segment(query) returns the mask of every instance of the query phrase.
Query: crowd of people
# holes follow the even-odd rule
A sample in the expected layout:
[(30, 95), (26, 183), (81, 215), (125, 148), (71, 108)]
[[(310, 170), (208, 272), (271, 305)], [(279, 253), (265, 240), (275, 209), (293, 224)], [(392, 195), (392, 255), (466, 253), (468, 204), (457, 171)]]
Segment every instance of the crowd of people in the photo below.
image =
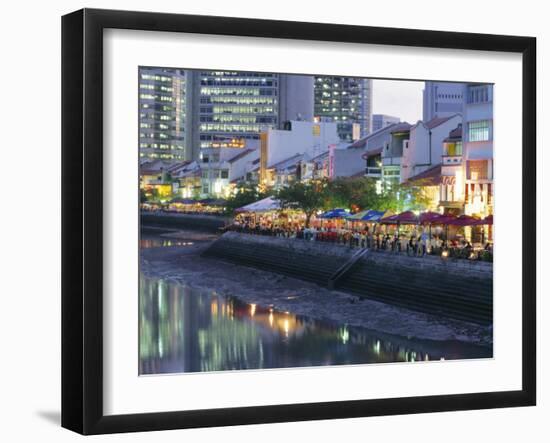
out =
[(345, 245), (351, 248), (367, 248), (373, 251), (394, 253), (420, 257), (428, 255), (446, 256), (454, 258), (462, 258), (474, 260), (492, 260), (492, 242), (487, 242), (474, 248), (471, 242), (463, 238), (446, 239), (442, 233), (431, 235), (428, 229), (420, 226), (400, 232), (396, 230), (389, 232), (384, 228), (373, 229), (366, 226), (362, 229), (344, 229), (317, 227), (307, 228), (297, 223), (291, 223), (284, 225), (274, 225), (269, 223), (253, 224), (246, 221), (228, 226), (226, 230), (259, 235), (299, 239)]

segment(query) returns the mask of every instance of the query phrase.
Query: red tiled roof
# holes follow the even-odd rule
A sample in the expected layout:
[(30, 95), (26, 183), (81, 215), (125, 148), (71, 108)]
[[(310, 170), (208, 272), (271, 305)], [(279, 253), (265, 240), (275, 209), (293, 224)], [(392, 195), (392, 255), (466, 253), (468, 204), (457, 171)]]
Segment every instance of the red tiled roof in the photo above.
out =
[(357, 140), (347, 147), (347, 149), (351, 149), (364, 148), (366, 144), (367, 138), (368, 137), (365, 137), (358, 140)]
[(243, 151), (239, 153), (235, 156), (228, 160), (229, 163), (232, 163), (236, 161), (249, 154), (249, 153), (255, 151), (252, 149), (244, 149)]
[(462, 124), (459, 124), (456, 128), (451, 131), (450, 130), (449, 136), (443, 141), (445, 142), (449, 141), (462, 139)]
[(438, 164), (412, 177), (407, 180), (407, 184), (413, 185), (426, 186), (436, 186), (440, 184), (441, 180), (441, 164)]
[(365, 157), (373, 157), (376, 155), (381, 154), (384, 149), (381, 145), (379, 148), (371, 149), (370, 149), (366, 152), (365, 153)]
[(402, 123), (398, 123), (393, 126), (391, 126), (391, 133), (393, 133), (406, 132), (410, 130), (411, 126), (409, 123), (405, 122), (400, 122)]
[(162, 172), (161, 170), (155, 170), (141, 169), (140, 171), (140, 175), (143, 176), (159, 175), (163, 173)]

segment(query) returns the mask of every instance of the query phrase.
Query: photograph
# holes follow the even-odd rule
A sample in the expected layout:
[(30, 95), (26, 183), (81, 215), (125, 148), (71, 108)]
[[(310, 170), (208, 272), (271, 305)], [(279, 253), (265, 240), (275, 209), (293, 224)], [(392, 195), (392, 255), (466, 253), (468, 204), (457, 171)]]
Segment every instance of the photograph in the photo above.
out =
[(139, 66), (136, 71), (138, 88), (135, 93), (139, 133), (134, 155), (139, 171), (134, 195), (139, 204), (139, 302), (137, 375), (147, 376), (253, 370), (277, 370), (349, 365), (390, 364), (444, 364), (448, 360), (493, 359), (493, 265), (495, 204), (493, 114), (495, 87), (492, 83), (363, 77), (306, 73), (234, 71), (214, 66), (202, 69), (167, 66)]

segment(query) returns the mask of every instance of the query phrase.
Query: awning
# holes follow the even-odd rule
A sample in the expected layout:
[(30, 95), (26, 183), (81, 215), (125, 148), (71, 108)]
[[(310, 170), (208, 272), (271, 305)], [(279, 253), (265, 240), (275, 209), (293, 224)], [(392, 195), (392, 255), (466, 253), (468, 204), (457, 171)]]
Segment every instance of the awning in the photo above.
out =
[(244, 206), (240, 208), (236, 209), (236, 212), (264, 212), (273, 211), (281, 209), (280, 202), (272, 197), (268, 197), (261, 200)]
[(199, 201), (202, 204), (210, 206), (223, 206), (227, 204), (227, 200), (221, 199), (210, 198), (206, 198)]
[(327, 211), (319, 216), (318, 218), (327, 219), (345, 218), (349, 215), (349, 211), (345, 210), (346, 209), (336, 208), (338, 209), (334, 209)]
[(385, 212), (383, 211), (369, 210), (365, 210), (351, 216), (347, 217), (347, 220), (353, 221), (376, 222), (384, 216)]
[(189, 205), (198, 203), (198, 201), (192, 199), (178, 198), (171, 199), (169, 203), (174, 204), (182, 204)]

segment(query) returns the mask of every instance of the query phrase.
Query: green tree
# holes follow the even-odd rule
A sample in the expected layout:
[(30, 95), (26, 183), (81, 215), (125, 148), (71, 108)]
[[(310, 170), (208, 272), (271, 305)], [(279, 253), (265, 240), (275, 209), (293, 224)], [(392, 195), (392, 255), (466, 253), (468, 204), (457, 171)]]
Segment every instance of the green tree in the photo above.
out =
[(421, 187), (405, 186), (398, 184), (385, 186), (380, 196), (382, 205), (384, 210), (390, 210), (397, 213), (407, 210), (416, 210), (420, 211), (425, 209), (429, 204), (429, 199), (423, 191)]
[(237, 185), (235, 194), (228, 199), (226, 205), (226, 211), (232, 214), (236, 209), (249, 204), (267, 197), (269, 195), (264, 192), (260, 192), (257, 186), (250, 183), (244, 182)]
[(327, 191), (328, 196), (327, 198), (329, 209), (334, 208), (357, 208), (361, 210), (368, 209), (373, 209), (377, 210), (382, 208), (384, 201), (382, 197), (377, 190), (376, 180), (371, 178), (363, 177), (359, 178), (339, 178), (335, 179), (329, 183)]
[(159, 193), (157, 188), (151, 187), (149, 188), (140, 188), (140, 203), (153, 202), (158, 202), (159, 198)]
[(285, 187), (280, 189), (275, 197), (280, 201), (283, 208), (302, 210), (306, 217), (305, 226), (309, 227), (311, 218), (316, 212), (327, 207), (327, 198), (328, 182), (324, 180), (319, 181), (299, 182), (293, 183)]

